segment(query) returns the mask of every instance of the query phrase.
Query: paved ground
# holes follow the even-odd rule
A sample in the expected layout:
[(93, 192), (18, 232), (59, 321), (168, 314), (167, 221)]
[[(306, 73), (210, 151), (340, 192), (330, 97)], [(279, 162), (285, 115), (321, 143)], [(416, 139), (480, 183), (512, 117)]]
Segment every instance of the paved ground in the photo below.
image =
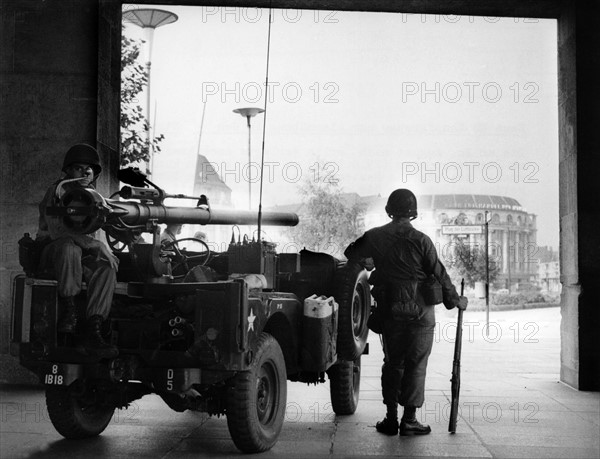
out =
[[(289, 384), (286, 420), (278, 444), (260, 457), (310, 458), (375, 456), (380, 457), (480, 457), (484, 458), (559, 457), (600, 458), (600, 393), (579, 392), (559, 383), (560, 308), (497, 312), (491, 313), (489, 335), (484, 334), (485, 313), (467, 311), (464, 317), (462, 375), (460, 404), (462, 412), (455, 435), (447, 433), (451, 372), (456, 314), (438, 307), (438, 328), (428, 373), (426, 404), (417, 414), (434, 429), (431, 435), (422, 437), (386, 437), (375, 432), (374, 425), (385, 413), (381, 403), (379, 378), (382, 354), (377, 335), (371, 335), (371, 354), (363, 357), (360, 405), (353, 416), (336, 417), (330, 409), (328, 384), (309, 386), (297, 383)], [(16, 457), (151, 457), (170, 458), (235, 457), (240, 455), (230, 439), (224, 418), (210, 418), (198, 413), (174, 413), (157, 396), (147, 396), (133, 404), (129, 410), (116, 412), (113, 421), (100, 437), (85, 441), (67, 441), (57, 434), (48, 419), (42, 390), (38, 388), (8, 387), (4, 386), (1, 399), (0, 456), (4, 459)]]

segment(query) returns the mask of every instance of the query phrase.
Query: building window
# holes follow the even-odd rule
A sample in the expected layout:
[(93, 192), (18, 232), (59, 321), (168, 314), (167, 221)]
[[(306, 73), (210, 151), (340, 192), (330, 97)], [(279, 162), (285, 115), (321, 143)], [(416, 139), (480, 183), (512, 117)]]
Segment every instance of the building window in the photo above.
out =
[(469, 223), (469, 221), (467, 217), (464, 213), (460, 213), (456, 219), (455, 221), (457, 225), (464, 225)]

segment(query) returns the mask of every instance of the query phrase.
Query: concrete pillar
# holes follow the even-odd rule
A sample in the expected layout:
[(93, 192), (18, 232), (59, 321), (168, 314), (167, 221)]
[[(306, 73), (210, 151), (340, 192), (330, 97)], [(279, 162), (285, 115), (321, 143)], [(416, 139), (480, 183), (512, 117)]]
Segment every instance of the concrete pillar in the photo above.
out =
[(522, 258), (520, 243), (521, 245), (521, 241), (520, 236), (518, 231), (514, 231), (515, 235), (513, 242), (514, 252), (515, 250), (514, 257), (514, 264), (515, 268), (513, 272), (515, 273), (515, 279), (518, 279), (518, 277), (521, 273), (521, 256)]
[(529, 245), (529, 241), (527, 233), (521, 229), (520, 232), (521, 236), (520, 237), (522, 241), (522, 268), (524, 273), (528, 276), (529, 272), (529, 267), (531, 255), (531, 251)]
[(522, 272), (525, 272), (525, 266), (527, 259), (528, 254), (527, 251), (527, 241), (526, 234), (517, 226), (517, 231), (519, 241), (520, 249), (520, 257), (519, 262)]
[[(3, 0), (0, 10), (0, 41), (1, 107), (0, 115), (1, 189), (0, 215), (11, 217), (0, 219), (2, 254), (0, 262), (0, 382), (23, 382), (33, 379), (10, 355), (11, 288), (13, 279), (21, 270), (18, 260), (17, 242), (24, 232), (35, 234), (37, 227), (37, 207), (47, 187), (58, 178), (65, 152), (73, 144), (84, 141), (96, 144), (102, 157), (104, 171), (99, 180), (99, 190), (104, 193), (115, 187), (118, 164), (120, 59), (120, 3), (101, 0)], [(106, 39), (99, 46), (99, 33)]]
[(600, 364), (597, 353), (600, 346), (600, 309), (598, 305), (598, 280), (600, 276), (600, 246), (598, 226), (600, 214), (600, 182), (597, 175), (600, 170), (600, 117), (598, 103), (600, 99), (600, 89), (597, 82), (600, 70), (598, 49), (600, 45), (600, 30), (595, 22), (600, 15), (600, 3), (592, 1), (565, 2), (558, 25), (559, 99), (559, 140), (560, 229), (561, 239), (560, 252), (562, 292), (561, 305), (561, 380), (574, 387), (583, 390), (600, 390)]
[(508, 270), (508, 263), (509, 259), (508, 255), (509, 253), (508, 230), (503, 228), (502, 233), (502, 274), (507, 274)]

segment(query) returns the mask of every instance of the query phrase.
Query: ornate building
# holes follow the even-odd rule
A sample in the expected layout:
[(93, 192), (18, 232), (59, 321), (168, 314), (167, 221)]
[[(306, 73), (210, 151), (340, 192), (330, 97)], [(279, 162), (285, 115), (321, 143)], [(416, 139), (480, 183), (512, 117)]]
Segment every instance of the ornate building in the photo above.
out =
[[(489, 253), (490, 261), (495, 261), (501, 270), (494, 284), (495, 288), (507, 288), (535, 282), (538, 275), (539, 254), (536, 239), (536, 215), (527, 212), (518, 201), (510, 197), (491, 195), (454, 194), (418, 195), (418, 208), (419, 215), (415, 223), (416, 228), (424, 232), (430, 236), (443, 260), (452, 256), (452, 248), (459, 242), (481, 246), (485, 246), (485, 230), (486, 214), (488, 221)], [(365, 215), (365, 228), (386, 224), (389, 220), (384, 210), (386, 199), (380, 196), (372, 196), (363, 198), (367, 208)]]
[[(430, 236), (443, 262), (447, 263), (453, 256), (453, 249), (460, 243), (481, 247), (485, 247), (485, 224), (487, 215), (488, 228), (489, 260), (498, 266), (500, 272), (492, 286), (495, 289), (511, 289), (528, 284), (537, 284), (549, 291), (556, 291), (557, 276), (553, 274), (544, 285), (540, 279), (539, 264), (555, 260), (551, 257), (558, 255), (548, 247), (538, 247), (537, 240), (536, 215), (526, 211), (516, 199), (508, 197), (493, 195), (453, 194), (418, 195), (418, 216), (414, 223), (416, 228)], [(355, 193), (345, 193), (341, 196), (350, 205), (357, 202), (363, 203), (365, 211), (362, 218), (363, 227), (367, 229), (387, 224), (390, 220), (385, 211), (387, 198), (379, 195), (362, 197)], [(301, 202), (284, 206), (278, 206), (269, 210), (298, 212), (302, 222), (306, 208)], [(274, 232), (274, 240), (280, 242), (284, 247), (287, 241), (283, 233)]]

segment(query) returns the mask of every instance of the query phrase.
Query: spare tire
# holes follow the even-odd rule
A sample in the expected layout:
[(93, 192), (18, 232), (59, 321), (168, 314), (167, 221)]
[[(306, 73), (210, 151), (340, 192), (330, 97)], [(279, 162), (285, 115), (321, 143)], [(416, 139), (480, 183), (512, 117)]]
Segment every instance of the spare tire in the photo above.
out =
[(338, 315), (338, 325), (337, 348), (338, 358), (348, 361), (354, 361), (360, 357), (366, 347), (368, 332), (367, 321), (370, 313), (371, 297), (367, 271), (361, 266), (355, 263), (348, 263), (336, 271), (334, 279), (334, 297), (339, 306)]

